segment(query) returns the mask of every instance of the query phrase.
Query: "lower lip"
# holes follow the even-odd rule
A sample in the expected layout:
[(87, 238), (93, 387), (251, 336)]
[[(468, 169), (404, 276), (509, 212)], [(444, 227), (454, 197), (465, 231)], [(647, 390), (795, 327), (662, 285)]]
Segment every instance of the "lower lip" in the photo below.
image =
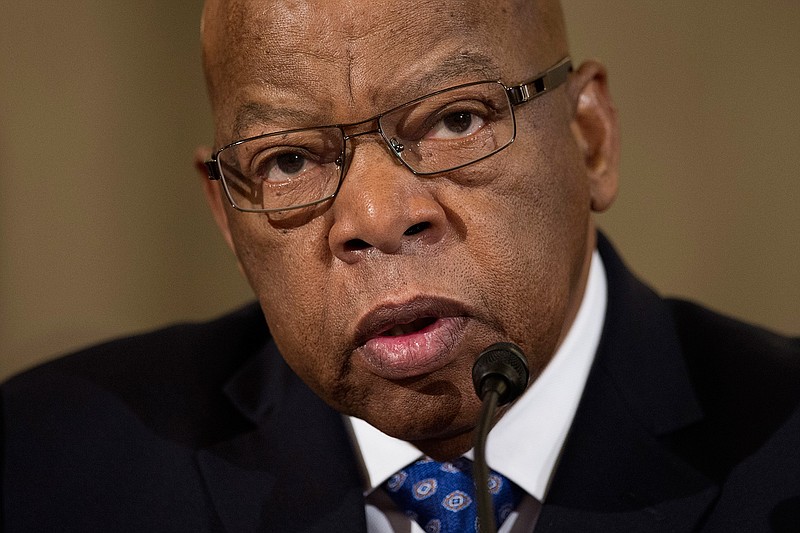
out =
[(386, 379), (403, 379), (430, 373), (440, 369), (452, 361), (455, 356), (454, 347), (458, 345), (467, 324), (467, 319), (462, 317), (451, 317), (440, 319), (420, 331), (400, 336), (383, 336), (372, 338), (357, 350), (371, 372)]

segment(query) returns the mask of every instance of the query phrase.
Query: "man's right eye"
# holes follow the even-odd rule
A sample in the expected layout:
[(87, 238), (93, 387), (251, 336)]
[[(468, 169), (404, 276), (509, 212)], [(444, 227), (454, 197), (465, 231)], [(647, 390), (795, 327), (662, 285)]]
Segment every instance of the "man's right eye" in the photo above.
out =
[(285, 154), (275, 158), (275, 167), (282, 173), (292, 175), (300, 172), (305, 164), (305, 158), (298, 154)]
[(309, 171), (314, 167), (314, 163), (305, 155), (299, 152), (286, 152), (266, 157), (257, 162), (256, 169), (256, 173), (262, 181), (277, 183), (283, 182), (294, 179)]

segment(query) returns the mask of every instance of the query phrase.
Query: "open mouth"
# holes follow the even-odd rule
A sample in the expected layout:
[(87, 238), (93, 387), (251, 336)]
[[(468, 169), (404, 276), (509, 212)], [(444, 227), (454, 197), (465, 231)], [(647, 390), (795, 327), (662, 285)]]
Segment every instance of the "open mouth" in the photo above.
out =
[(354, 360), (364, 365), (366, 371), (383, 378), (391, 380), (404, 379), (434, 372), (453, 362), (459, 353), (459, 347), (470, 323), (470, 311), (459, 302), (442, 297), (421, 296), (398, 302), (384, 302), (360, 318), (354, 333)]
[(418, 332), (426, 328), (436, 322), (437, 318), (433, 317), (422, 317), (405, 324), (397, 324), (386, 330), (381, 332), (379, 336), (392, 337), (407, 335)]

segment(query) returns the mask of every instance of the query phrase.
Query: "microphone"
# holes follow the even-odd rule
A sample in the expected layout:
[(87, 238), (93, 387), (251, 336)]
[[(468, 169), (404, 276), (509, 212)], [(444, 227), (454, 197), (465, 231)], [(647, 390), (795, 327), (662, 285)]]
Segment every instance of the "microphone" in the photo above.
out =
[(480, 399), (485, 402), (488, 393), (494, 390), (498, 392), (498, 406), (511, 402), (521, 395), (527, 387), (529, 376), (527, 362), (521, 349), (515, 344), (508, 342), (500, 342), (490, 346), (481, 353), (473, 366), (472, 375), (475, 390)]
[(518, 398), (526, 389), (529, 379), (529, 372), (527, 362), (521, 349), (513, 343), (503, 342), (491, 345), (482, 352), (473, 366), (472, 375), (475, 390), (482, 403), (482, 410), (474, 440), (474, 479), (476, 490), (480, 533), (496, 533), (492, 500), (488, 489), (489, 469), (486, 461), (485, 450), (486, 441), (497, 406), (506, 404)]

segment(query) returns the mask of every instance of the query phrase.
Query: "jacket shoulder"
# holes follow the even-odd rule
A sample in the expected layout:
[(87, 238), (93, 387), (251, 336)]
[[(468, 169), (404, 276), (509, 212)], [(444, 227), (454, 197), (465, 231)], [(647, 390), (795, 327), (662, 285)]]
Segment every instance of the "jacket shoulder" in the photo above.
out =
[(675, 436), (675, 443), (693, 455), (695, 464), (715, 477), (723, 476), (735, 465), (756, 453), (767, 445), (774, 436), (787, 431), (787, 425), (796, 424), (800, 407), (800, 339), (783, 335), (722, 315), (691, 302), (680, 300), (666, 300), (671, 310), (687, 368), (698, 401), (704, 413), (703, 421)]
[(733, 396), (770, 398), (781, 403), (793, 403), (800, 399), (800, 338), (785, 336), (769, 330), (728, 317), (688, 301), (672, 299), (666, 302), (671, 309), (679, 338), (692, 374), (704, 390), (710, 388), (709, 394), (724, 396), (729, 400)]
[(259, 306), (252, 304), (209, 322), (176, 324), (162, 329), (106, 342), (59, 358), (12, 377), (1, 388), (7, 438), (19, 420), (53, 418), (60, 414), (71, 418), (82, 410), (99, 413), (100, 406), (113, 407), (134, 411), (141, 420), (176, 437), (183, 432), (182, 438), (203, 440), (202, 427), (220, 427), (217, 422), (229, 417), (229, 409), (221, 391), (225, 382), (245, 361), (263, 348), (269, 338), (269, 333)]
[(178, 323), (155, 330), (106, 341), (57, 358), (12, 377), (3, 386), (8, 389), (23, 386), (28, 381), (46, 378), (47, 374), (62, 373), (78, 373), (100, 367), (104, 373), (120, 367), (130, 370), (140, 367), (143, 372), (150, 362), (159, 366), (170, 365), (182, 359), (202, 358), (222, 349), (239, 353), (249, 345), (255, 346), (263, 343), (268, 335), (263, 315), (256, 304), (250, 304), (235, 311), (207, 322), (192, 322)]

